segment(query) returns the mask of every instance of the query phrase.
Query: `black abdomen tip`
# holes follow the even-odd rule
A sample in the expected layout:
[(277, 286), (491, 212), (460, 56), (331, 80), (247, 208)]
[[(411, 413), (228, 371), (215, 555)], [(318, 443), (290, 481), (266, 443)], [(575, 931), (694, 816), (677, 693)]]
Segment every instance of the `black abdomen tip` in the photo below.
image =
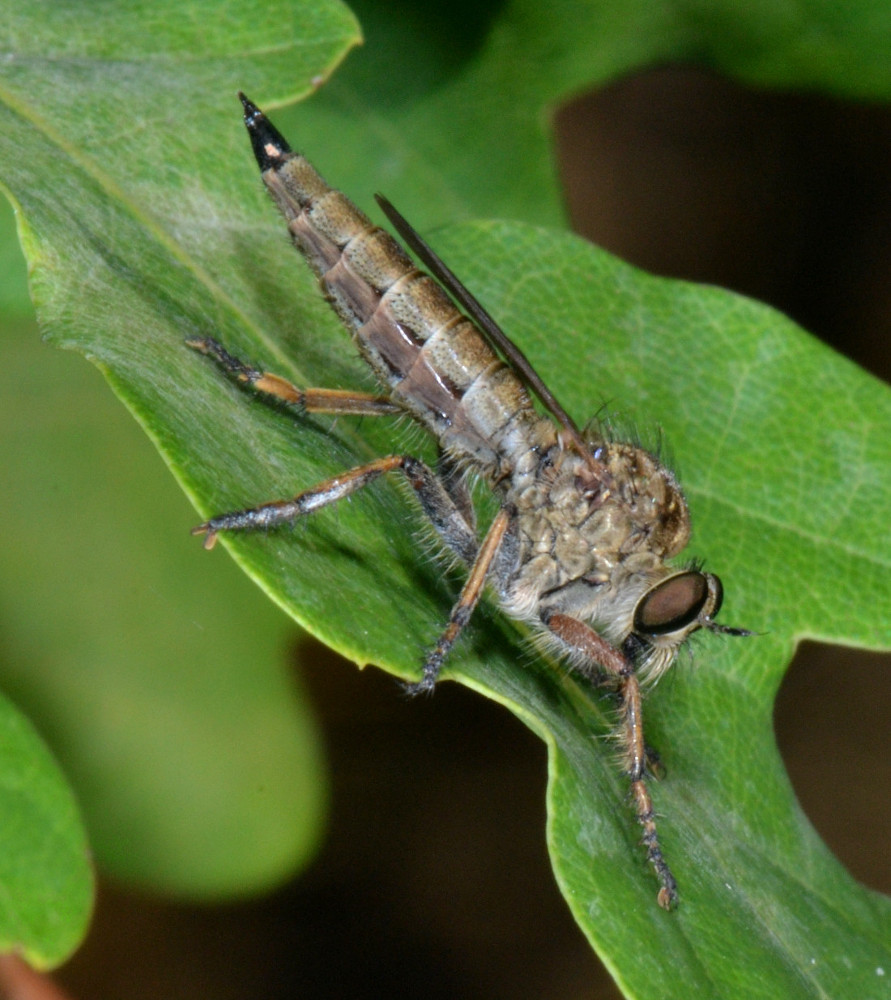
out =
[(240, 91), (239, 96), (244, 108), (244, 122), (250, 137), (255, 157), (262, 171), (276, 167), (291, 150), (287, 142), (260, 109)]

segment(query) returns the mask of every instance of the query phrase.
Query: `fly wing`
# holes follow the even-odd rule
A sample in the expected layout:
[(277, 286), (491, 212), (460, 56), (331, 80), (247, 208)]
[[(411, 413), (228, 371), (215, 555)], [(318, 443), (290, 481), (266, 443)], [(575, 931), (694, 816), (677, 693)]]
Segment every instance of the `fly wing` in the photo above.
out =
[(576, 425), (534, 369), (524, 354), (507, 336), (483, 306), (397, 209), (382, 194), (375, 194), (376, 200), (400, 236), (432, 275), (474, 322), (493, 350), (499, 353), (531, 391), (536, 395), (562, 428), (580, 454), (588, 456), (590, 451)]

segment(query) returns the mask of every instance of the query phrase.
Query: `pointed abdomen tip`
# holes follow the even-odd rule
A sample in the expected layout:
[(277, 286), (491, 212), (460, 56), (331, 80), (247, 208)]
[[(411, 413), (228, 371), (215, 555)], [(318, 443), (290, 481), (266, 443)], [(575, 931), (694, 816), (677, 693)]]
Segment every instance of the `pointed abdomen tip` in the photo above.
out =
[(265, 115), (244, 93), (239, 91), (238, 95), (244, 109), (244, 122), (250, 137), (254, 154), (262, 171), (273, 168), (278, 165), (291, 150), (287, 142)]

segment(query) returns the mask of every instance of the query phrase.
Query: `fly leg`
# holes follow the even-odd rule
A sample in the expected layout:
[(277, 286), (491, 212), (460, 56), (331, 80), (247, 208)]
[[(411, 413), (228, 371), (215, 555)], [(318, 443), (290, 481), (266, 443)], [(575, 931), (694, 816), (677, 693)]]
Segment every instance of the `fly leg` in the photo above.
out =
[(449, 621), (436, 646), (425, 660), (421, 682), (406, 687), (411, 694), (432, 690), (445, 659), (461, 631), (469, 620), (482, 592), (488, 573), (510, 526), (513, 513), (503, 508), (494, 519), (482, 544), (478, 544), (474, 529), (439, 478), (421, 461), (411, 456), (391, 455), (370, 462), (328, 479), (294, 497), (216, 516), (192, 529), (193, 535), (205, 535), (205, 548), (211, 549), (220, 531), (263, 530), (289, 523), (352, 494), (385, 473), (400, 471), (406, 476), (431, 524), (448, 547), (465, 562), (471, 565), (469, 576), (451, 613)]
[(399, 413), (401, 409), (387, 397), (359, 392), (313, 388), (301, 389), (279, 375), (260, 370), (230, 354), (221, 344), (212, 338), (199, 338), (186, 341), (187, 346), (211, 358), (224, 373), (238, 384), (251, 389), (263, 396), (295, 406), (303, 412), (362, 415), (385, 415)]
[(475, 557), (468, 576), (460, 595), (451, 612), (449, 623), (425, 661), (421, 681), (406, 686), (407, 693), (414, 694), (431, 691), (435, 685), (444, 661), (464, 627), (469, 621), (482, 593), (488, 573), (510, 528), (514, 512), (505, 506), (495, 516)]
[[(205, 536), (205, 548), (212, 548), (220, 531), (266, 530), (289, 523), (356, 492), (385, 473), (401, 471), (411, 485), (429, 521), (447, 547), (470, 567), (470, 574), (451, 613), (449, 623), (424, 664), (421, 682), (406, 687), (410, 693), (432, 690), (445, 659), (477, 604), (487, 577), (513, 516), (504, 509), (495, 517), (481, 546), (476, 535), (475, 513), (463, 475), (444, 453), (440, 455), (438, 475), (420, 460), (408, 455), (391, 455), (348, 470), (294, 496), (215, 516), (192, 530), (193, 534)], [(188, 346), (211, 358), (231, 380), (262, 395), (297, 407), (307, 412), (361, 415), (381, 415), (402, 412), (389, 398), (370, 394), (320, 389), (301, 389), (280, 376), (256, 368), (233, 356), (214, 338), (199, 338), (187, 341)]]
[[(212, 548), (218, 531), (267, 529), (291, 521), (351, 494), (384, 473), (396, 470), (404, 472), (433, 526), (446, 545), (466, 563), (473, 563), (478, 547), (472, 506), (452, 484), (455, 474), (437, 475), (419, 459), (403, 455), (379, 459), (327, 480), (289, 500), (274, 501), (254, 507), (217, 516), (193, 529), (193, 534), (206, 534), (205, 548)], [(295, 406), (306, 412), (354, 415), (384, 415), (402, 412), (388, 397), (358, 392), (322, 389), (301, 389), (280, 376), (263, 371), (233, 356), (216, 340), (208, 337), (188, 340), (187, 345), (212, 359), (223, 372), (238, 384), (269, 398)]]
[(630, 781), (631, 795), (638, 821), (643, 829), (642, 839), (648, 858), (661, 883), (657, 899), (660, 906), (669, 910), (676, 905), (678, 897), (676, 881), (662, 853), (657, 833), (654, 808), (646, 782), (649, 761), (654, 753), (647, 747), (644, 739), (640, 685), (632, 661), (585, 623), (564, 614), (553, 613), (544, 621), (547, 628), (575, 654), (575, 664), (584, 674), (596, 676), (604, 671), (614, 680), (620, 701), (622, 718), (622, 740), (626, 768)]
[(191, 530), (194, 535), (205, 535), (205, 548), (212, 548), (220, 531), (266, 530), (289, 523), (352, 494), (384, 474), (398, 470), (406, 476), (432, 525), (445, 543), (463, 560), (471, 563), (476, 557), (478, 546), (474, 531), (431, 469), (419, 459), (405, 455), (390, 455), (356, 467), (322, 482), (288, 499), (272, 501), (253, 507), (217, 515)]

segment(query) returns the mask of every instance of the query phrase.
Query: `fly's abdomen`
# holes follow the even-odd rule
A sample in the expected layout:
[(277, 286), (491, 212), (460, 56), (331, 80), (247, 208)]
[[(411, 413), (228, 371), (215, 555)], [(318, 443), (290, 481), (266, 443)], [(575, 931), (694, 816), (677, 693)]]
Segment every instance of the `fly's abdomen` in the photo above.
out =
[(354, 335), (361, 352), (394, 399), (434, 434), (448, 451), (482, 466), (505, 468), (517, 452), (531, 448), (540, 421), (522, 384), (494, 353), (474, 325), (461, 314), (436, 281), (419, 271), (393, 237), (378, 227), (343, 194), (330, 188), (304, 157), (289, 152), (272, 159), (262, 178), (286, 219), (293, 240), (317, 275), (337, 314)]

